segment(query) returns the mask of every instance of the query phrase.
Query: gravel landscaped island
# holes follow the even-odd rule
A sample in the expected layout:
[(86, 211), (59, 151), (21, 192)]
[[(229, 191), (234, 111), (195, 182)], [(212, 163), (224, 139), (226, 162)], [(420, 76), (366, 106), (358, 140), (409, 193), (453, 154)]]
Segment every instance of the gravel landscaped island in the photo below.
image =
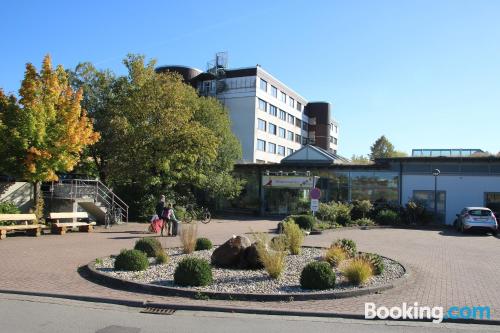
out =
[[(320, 260), (324, 254), (325, 249), (303, 247), (301, 255), (287, 255), (286, 260), (285, 270), (278, 280), (271, 279), (264, 270), (249, 270), (227, 269), (214, 267), (212, 271), (213, 275), (213, 284), (205, 287), (194, 287), (190, 289), (206, 292), (241, 293), (265, 294), (310, 293), (322, 293), (336, 291), (353, 290), (362, 288), (382, 286), (404, 275), (405, 269), (397, 262), (383, 257), (385, 269), (382, 274), (373, 276), (368, 283), (362, 286), (356, 286), (349, 283), (342, 275), (337, 268), (336, 273), (336, 285), (334, 289), (316, 291), (301, 289), (300, 284), (300, 277), (303, 267), (310, 262)], [(99, 271), (121, 279), (176, 288), (173, 277), (176, 266), (182, 259), (188, 256), (203, 258), (209, 261), (213, 250), (197, 251), (191, 254), (183, 254), (180, 248), (165, 249), (170, 257), (170, 261), (164, 265), (154, 265), (154, 259), (150, 259), (152, 264), (147, 270), (139, 272), (119, 271), (113, 271), (114, 259), (110, 256), (95, 264), (95, 268)]]

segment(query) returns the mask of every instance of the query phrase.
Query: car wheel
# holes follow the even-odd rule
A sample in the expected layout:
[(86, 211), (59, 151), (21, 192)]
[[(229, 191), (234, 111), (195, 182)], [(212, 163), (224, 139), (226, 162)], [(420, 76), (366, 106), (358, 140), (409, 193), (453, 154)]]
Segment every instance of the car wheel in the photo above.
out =
[(492, 233), (493, 236), (497, 236), (498, 234), (498, 230), (493, 230)]

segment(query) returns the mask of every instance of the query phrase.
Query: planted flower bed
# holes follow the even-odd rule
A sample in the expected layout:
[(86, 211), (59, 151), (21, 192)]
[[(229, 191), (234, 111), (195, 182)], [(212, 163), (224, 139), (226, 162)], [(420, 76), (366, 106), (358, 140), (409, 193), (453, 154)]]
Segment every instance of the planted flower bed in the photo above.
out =
[[(339, 253), (338, 247), (343, 246), (348, 254), (340, 262), (336, 261), (334, 266), (324, 260), (328, 249), (307, 247), (302, 247), (298, 255), (285, 255), (283, 269), (278, 278), (271, 278), (265, 268), (251, 269), (246, 264), (242, 266), (240, 261), (231, 268), (211, 266), (211, 277), (205, 285), (188, 287), (189, 289), (201, 292), (216, 293), (251, 294), (276, 294), (281, 295), (303, 293), (328, 293), (373, 288), (387, 285), (401, 277), (405, 274), (405, 268), (395, 261), (387, 258), (359, 253), (354, 255), (352, 244), (347, 241), (337, 241), (332, 245)], [(175, 283), (174, 278), (176, 269), (181, 261), (185, 262), (186, 258), (199, 258), (208, 263), (215, 263), (213, 254), (219, 247), (206, 250), (196, 251), (190, 254), (184, 254), (182, 248), (173, 248), (164, 250), (170, 259), (164, 264), (158, 264), (155, 258), (149, 258), (150, 264), (148, 268), (142, 271), (129, 271), (115, 270), (115, 258), (111, 257), (104, 258), (95, 263), (95, 269), (100, 272), (124, 280), (173, 288), (186, 289), (186, 283)], [(304, 267), (311, 263), (322, 263), (316, 267), (312, 267), (304, 275), (303, 279), (315, 279), (314, 274), (324, 274), (329, 282), (325, 284), (318, 284), (321, 288), (315, 288), (314, 284), (306, 283), (307, 288), (301, 286), (301, 277)], [(357, 272), (359, 261), (366, 264), (363, 271)], [(367, 280), (363, 280), (366, 276), (366, 270), (372, 271)], [(351, 262), (358, 264), (351, 267)], [(334, 288), (321, 289), (325, 286)], [(269, 248), (265, 251), (275, 251)], [(251, 248), (248, 244), (245, 248)]]

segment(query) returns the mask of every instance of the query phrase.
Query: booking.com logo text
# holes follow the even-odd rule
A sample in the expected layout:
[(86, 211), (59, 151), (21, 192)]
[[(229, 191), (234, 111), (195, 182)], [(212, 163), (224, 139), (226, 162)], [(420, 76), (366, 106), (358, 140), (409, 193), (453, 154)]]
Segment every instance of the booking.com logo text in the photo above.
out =
[(389, 319), (426, 320), (432, 320), (433, 323), (441, 323), (445, 319), (490, 319), (491, 314), (489, 306), (466, 306), (460, 307), (456, 306), (452, 306), (445, 312), (443, 307), (437, 306), (433, 307), (425, 306), (419, 306), (418, 301), (409, 306), (405, 301), (401, 306), (388, 307), (382, 306), (378, 306), (374, 303), (368, 302), (365, 305), (365, 319)]

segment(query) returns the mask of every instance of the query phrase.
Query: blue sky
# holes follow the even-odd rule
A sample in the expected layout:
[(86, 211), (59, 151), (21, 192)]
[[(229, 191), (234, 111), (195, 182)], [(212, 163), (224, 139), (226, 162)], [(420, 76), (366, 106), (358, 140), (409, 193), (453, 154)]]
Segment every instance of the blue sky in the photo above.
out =
[(191, 1), (31, 1), (11, 1), (2, 5), (1, 35), (0, 88), (14, 93), (19, 87), (26, 62), (33, 62), (38, 68), (45, 53), (50, 53), (55, 63), (71, 68), (83, 61), (91, 61), (100, 68), (109, 68), (118, 74), (123, 74), (122, 58), (128, 53), (140, 53), (158, 60), (158, 64), (182, 64), (204, 69), (216, 51), (228, 51), (230, 67), (252, 66), (258, 64), (309, 100), (326, 100), (333, 104), (334, 115), (341, 125), (339, 152), (346, 156), (369, 153), (369, 146), (384, 133), (398, 149), (409, 153), (412, 148), (481, 148), (495, 153), (499, 151), (500, 109), (500, 1), (444, 1), (358, 1), (219, 1), (213, 2)]

